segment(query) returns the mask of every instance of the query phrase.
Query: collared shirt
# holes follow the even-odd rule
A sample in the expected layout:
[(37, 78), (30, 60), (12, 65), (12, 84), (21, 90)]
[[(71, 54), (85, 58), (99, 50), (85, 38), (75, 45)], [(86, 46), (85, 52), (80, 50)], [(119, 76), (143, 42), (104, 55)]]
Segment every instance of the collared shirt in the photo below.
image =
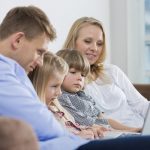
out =
[(53, 115), (47, 108), (43, 103), (41, 103), (33, 87), (24, 70), (18, 63), (11, 59), (4, 56), (0, 55), (0, 115), (5, 116), (6, 116), (18, 119), (25, 121), (30, 124), (33, 128), (39, 140), (41, 150), (60, 150), (58, 149), (65, 150), (71, 150), (75, 149), (81, 145), (87, 143), (88, 141), (80, 138), (77, 136), (73, 135), (65, 130), (58, 122)]
[(95, 105), (95, 101), (88, 95), (83, 92), (85, 91), (81, 91), (74, 93), (70, 93), (62, 90), (62, 94), (61, 95), (58, 99), (59, 99), (61, 105), (68, 110), (73, 117), (74, 117), (75, 121), (81, 125), (92, 126), (94, 124), (104, 125), (108, 125), (108, 120), (103, 118), (99, 119), (101, 118), (98, 117), (101, 113), (100, 109)]

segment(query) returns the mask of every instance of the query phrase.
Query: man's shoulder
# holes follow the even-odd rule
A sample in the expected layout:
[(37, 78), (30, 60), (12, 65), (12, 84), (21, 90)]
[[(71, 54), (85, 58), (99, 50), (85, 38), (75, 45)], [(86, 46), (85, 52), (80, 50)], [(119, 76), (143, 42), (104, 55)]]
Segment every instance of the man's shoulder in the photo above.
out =
[(18, 81), (20, 79), (26, 77), (26, 73), (24, 69), (15, 61), (14, 60), (9, 58), (2, 55), (0, 55), (0, 71), (1, 69), (0, 74), (0, 78), (5, 80), (9, 80), (10, 77), (12, 81), (13, 80), (15, 79), (13, 78), (17, 78)]
[(0, 73), (2, 73), (2, 71), (9, 71), (7, 70), (12, 69), (13, 63), (6, 57), (2, 55), (0, 55), (0, 64), (1, 72)]
[(16, 63), (18, 62), (16, 62), (12, 59), (9, 58), (2, 55), (0, 55), (0, 71), (1, 69), (0, 73), (1, 75), (6, 74), (4, 75), (10, 74), (14, 74), (16, 70), (22, 70), (19, 64)]

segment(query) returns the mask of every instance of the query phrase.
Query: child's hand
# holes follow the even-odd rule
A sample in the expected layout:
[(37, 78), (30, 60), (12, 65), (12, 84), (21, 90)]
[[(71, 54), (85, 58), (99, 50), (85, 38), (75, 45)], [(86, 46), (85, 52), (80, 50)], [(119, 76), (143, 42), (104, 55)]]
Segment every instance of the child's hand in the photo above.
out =
[(94, 135), (92, 131), (93, 130), (84, 129), (83, 130), (75, 132), (72, 132), (75, 134), (83, 138), (91, 140), (92, 139), (94, 139)]
[(100, 139), (99, 138), (104, 136), (104, 132), (106, 131), (110, 131), (111, 129), (105, 127), (100, 125), (96, 125), (94, 124), (90, 129), (93, 131), (94, 135), (95, 140), (96, 139)]

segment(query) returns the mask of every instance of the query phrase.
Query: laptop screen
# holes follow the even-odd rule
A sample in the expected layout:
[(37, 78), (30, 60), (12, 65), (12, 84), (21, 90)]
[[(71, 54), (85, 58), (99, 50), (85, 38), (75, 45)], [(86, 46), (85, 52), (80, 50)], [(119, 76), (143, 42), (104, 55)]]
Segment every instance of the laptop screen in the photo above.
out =
[(148, 109), (146, 116), (145, 117), (143, 128), (142, 131), (142, 135), (150, 135), (150, 103)]

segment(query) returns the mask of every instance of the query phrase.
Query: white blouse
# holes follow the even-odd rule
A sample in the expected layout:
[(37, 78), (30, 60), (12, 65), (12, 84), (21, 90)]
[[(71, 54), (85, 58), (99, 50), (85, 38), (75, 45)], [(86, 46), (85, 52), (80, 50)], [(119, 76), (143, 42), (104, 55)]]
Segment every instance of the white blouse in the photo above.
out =
[(85, 92), (91, 96), (95, 99), (97, 105), (104, 114), (104, 117), (109, 118), (111, 118), (117, 120), (125, 125), (127, 125), (133, 127), (142, 127), (144, 120), (149, 104), (149, 103), (134, 87), (127, 77), (117, 66), (109, 64), (110, 65), (105, 65), (105, 69), (106, 73), (110, 78), (111, 79), (111, 83), (107, 84), (102, 84), (102, 83), (99, 78), (97, 80), (90, 83), (85, 87)]

